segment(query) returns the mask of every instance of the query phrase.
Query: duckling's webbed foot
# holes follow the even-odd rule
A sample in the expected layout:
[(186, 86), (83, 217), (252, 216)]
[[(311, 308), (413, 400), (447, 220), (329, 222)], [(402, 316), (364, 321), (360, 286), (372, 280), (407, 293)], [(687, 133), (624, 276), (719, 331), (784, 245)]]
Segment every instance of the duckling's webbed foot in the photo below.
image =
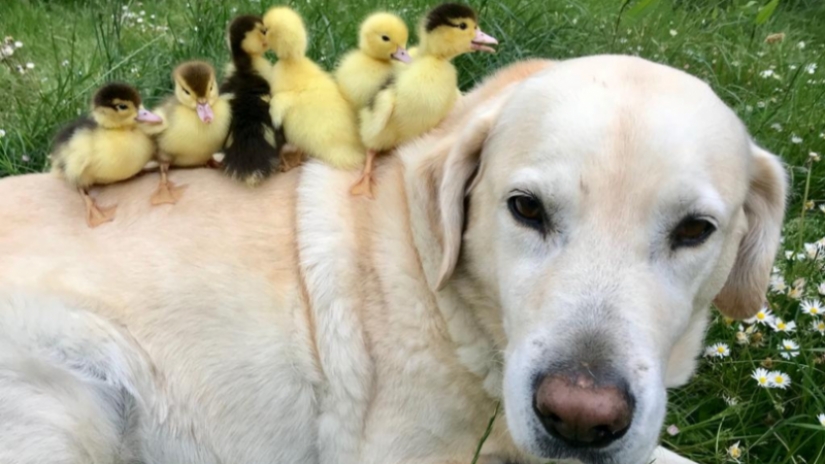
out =
[(206, 167), (214, 169), (223, 169), (224, 165), (222, 162), (217, 160), (213, 158), (212, 158), (207, 162)]
[(86, 212), (86, 221), (89, 228), (94, 228), (105, 223), (113, 221), (115, 217), (116, 206), (102, 208), (98, 206), (85, 189), (77, 189), (84, 201)]
[(290, 144), (284, 144), (280, 153), (280, 162), (278, 166), (278, 171), (283, 172), (287, 172), (292, 169), (299, 166), (303, 163), (304, 153), (297, 146)]
[(353, 186), (350, 191), (351, 195), (356, 196), (365, 196), (370, 199), (375, 199), (372, 191), (373, 175), (372, 177), (374, 160), (377, 155), (377, 151), (370, 149), (367, 154), (367, 158), (365, 166), (361, 176), (357, 182)]
[(169, 163), (162, 163), (160, 169), (161, 178), (157, 189), (151, 198), (151, 205), (174, 204), (181, 198), (186, 186), (177, 187), (172, 182), (168, 180), (168, 175)]

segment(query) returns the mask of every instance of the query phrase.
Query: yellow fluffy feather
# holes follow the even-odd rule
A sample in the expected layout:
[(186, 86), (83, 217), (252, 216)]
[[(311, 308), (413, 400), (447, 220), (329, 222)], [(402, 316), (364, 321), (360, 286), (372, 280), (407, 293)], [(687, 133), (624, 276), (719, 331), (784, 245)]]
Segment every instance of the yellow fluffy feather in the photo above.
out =
[(51, 156), (52, 171), (78, 190), (85, 203), (87, 224), (92, 227), (114, 220), (115, 206), (100, 210), (87, 192), (88, 187), (98, 184), (109, 184), (129, 179), (139, 173), (153, 157), (156, 149), (154, 142), (138, 124), (158, 124), (162, 121), (160, 117), (143, 109), (138, 92), (131, 86), (119, 83), (110, 83), (100, 88), (94, 95), (91, 117), (83, 117), (66, 126), (56, 135)]
[(374, 97), (373, 104), (360, 110), (360, 135), (369, 152), (363, 175), (352, 189), (352, 194), (372, 196), (371, 187), (372, 163), (378, 152), (389, 150), (434, 128), (452, 109), (460, 94), (457, 89), (457, 72), (451, 61), (455, 56), (476, 50), (493, 51), (486, 45), (498, 43), (493, 38), (485, 34), (478, 28), (475, 12), (468, 7), (456, 4), (442, 4), (429, 12), (423, 19), (419, 28), (421, 40), (416, 56), (408, 66), (396, 67), (394, 81)]
[(158, 151), (157, 156), (161, 169), (160, 183), (151, 201), (153, 205), (176, 203), (182, 194), (183, 188), (176, 187), (168, 180), (167, 173), (170, 166), (186, 167), (201, 166), (211, 163), (213, 155), (221, 150), (226, 139), (231, 121), (231, 110), (227, 101), (220, 97), (214, 69), (209, 63), (198, 61), (189, 61), (178, 66), (172, 74), (175, 85), (175, 94), (156, 110), (165, 121), (157, 136)]
[(360, 25), (359, 36), (359, 47), (347, 53), (341, 61), (334, 74), (342, 94), (357, 110), (367, 106), (381, 88), (388, 82), (393, 72), (393, 64), (397, 63), (402, 66), (411, 60), (405, 48), (409, 34), (407, 27), (401, 18), (391, 13), (379, 12), (371, 15)]
[(273, 96), (271, 103), (271, 113), (273, 126), (283, 126), (287, 140), (308, 155), (319, 159), (334, 167), (342, 169), (356, 169), (365, 161), (366, 151), (359, 139), (356, 113), (341, 93), (333, 78), (305, 55), (307, 44), (306, 30), (302, 19), (296, 12), (286, 7), (276, 7), (269, 10), (264, 17), (268, 44), (278, 58), (271, 75), (271, 88)]

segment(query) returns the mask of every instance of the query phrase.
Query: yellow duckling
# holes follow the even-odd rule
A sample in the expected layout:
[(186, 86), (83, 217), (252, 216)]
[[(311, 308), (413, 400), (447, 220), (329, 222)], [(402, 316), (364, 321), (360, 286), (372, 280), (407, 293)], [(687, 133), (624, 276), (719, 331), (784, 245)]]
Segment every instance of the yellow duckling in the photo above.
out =
[(369, 149), (363, 175), (351, 190), (351, 194), (372, 196), (371, 188), (373, 161), (378, 152), (387, 150), (416, 137), (433, 128), (449, 113), (459, 96), (457, 89), (457, 71), (450, 61), (455, 57), (471, 51), (495, 51), (489, 45), (497, 44), (496, 40), (479, 29), (475, 12), (469, 7), (461, 4), (445, 3), (431, 10), (423, 19), (419, 27), (421, 40), (416, 58), (407, 66), (396, 69), (394, 81), (376, 95), (371, 105), (362, 109), (360, 113), (361, 121), (360, 131), (363, 142)]
[(160, 185), (151, 200), (153, 205), (175, 203), (180, 197), (184, 187), (175, 187), (168, 179), (168, 170), (170, 165), (184, 167), (202, 166), (211, 163), (213, 155), (221, 150), (227, 135), (231, 118), (231, 112), (228, 102), (219, 96), (214, 68), (208, 63), (200, 61), (190, 61), (179, 65), (172, 74), (175, 85), (175, 94), (156, 110), (165, 123), (157, 137), (158, 149), (158, 159), (161, 171)]
[(307, 33), (302, 19), (295, 11), (287, 7), (276, 7), (269, 10), (263, 17), (268, 45), (278, 58), (270, 77), (272, 96), (270, 111), (274, 127), (282, 126), (288, 141), (309, 156), (315, 157), (339, 169), (355, 169), (364, 164), (365, 150), (359, 139), (356, 113), (341, 93), (333, 78), (316, 64), (305, 56), (307, 45)]
[(358, 49), (351, 51), (343, 58), (335, 72), (334, 76), (343, 95), (357, 110), (365, 107), (391, 76), (393, 71), (393, 61), (408, 63), (412, 60), (406, 49), (409, 32), (403, 20), (394, 14), (379, 12), (371, 15), (360, 25)]
[(109, 83), (99, 89), (93, 97), (91, 116), (82, 117), (63, 128), (55, 137), (51, 158), (52, 172), (63, 178), (79, 192), (85, 203), (86, 219), (89, 228), (114, 220), (116, 206), (100, 209), (89, 195), (87, 189), (96, 184), (110, 184), (128, 179), (138, 174), (151, 159), (155, 152), (155, 145), (152, 139), (139, 127), (139, 123), (160, 124), (163, 119), (141, 107), (141, 98), (137, 90), (129, 85), (121, 83)]

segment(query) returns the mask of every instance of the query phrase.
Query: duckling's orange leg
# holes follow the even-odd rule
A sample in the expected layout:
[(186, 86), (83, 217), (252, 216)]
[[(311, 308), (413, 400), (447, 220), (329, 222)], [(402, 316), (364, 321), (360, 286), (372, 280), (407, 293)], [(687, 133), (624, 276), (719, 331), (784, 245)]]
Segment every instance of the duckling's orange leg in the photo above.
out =
[(175, 204), (181, 197), (183, 192), (186, 188), (186, 186), (176, 187), (173, 183), (168, 180), (169, 163), (160, 163), (160, 171), (161, 179), (158, 188), (151, 198), (151, 205), (170, 204)]
[(78, 188), (78, 191), (84, 201), (86, 212), (86, 218), (87, 224), (90, 228), (94, 228), (100, 225), (113, 220), (115, 216), (116, 206), (101, 208), (97, 206), (93, 198), (90, 197), (85, 188)]
[(372, 191), (372, 187), (373, 177), (372, 177), (374, 161), (378, 153), (376, 150), (369, 149), (367, 153), (367, 160), (364, 169), (360, 178), (353, 186), (350, 191), (351, 194), (355, 196), (365, 195), (370, 199), (374, 198)]

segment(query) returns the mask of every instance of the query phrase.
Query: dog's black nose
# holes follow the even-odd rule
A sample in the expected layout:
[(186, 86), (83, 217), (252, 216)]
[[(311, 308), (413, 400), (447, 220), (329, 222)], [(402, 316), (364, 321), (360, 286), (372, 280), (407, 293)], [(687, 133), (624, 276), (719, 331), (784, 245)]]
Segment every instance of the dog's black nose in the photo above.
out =
[(626, 433), (630, 426), (633, 414), (633, 402), (624, 383), (610, 380), (596, 379), (591, 372), (581, 372), (573, 374), (565, 373), (548, 374), (541, 381), (535, 393), (534, 404), (536, 413), (547, 432), (572, 447), (587, 447), (594, 448), (603, 447), (620, 438)]

